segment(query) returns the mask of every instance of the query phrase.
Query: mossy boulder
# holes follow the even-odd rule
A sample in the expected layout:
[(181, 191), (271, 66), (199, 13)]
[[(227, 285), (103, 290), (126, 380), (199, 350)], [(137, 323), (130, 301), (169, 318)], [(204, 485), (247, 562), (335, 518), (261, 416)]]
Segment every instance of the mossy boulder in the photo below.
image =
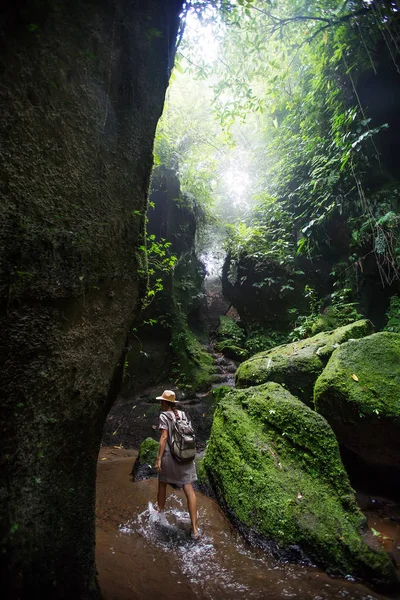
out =
[(230, 340), (231, 345), (240, 346), (244, 345), (245, 337), (245, 333), (234, 320), (228, 317), (224, 316), (220, 316), (220, 322), (219, 326), (217, 330), (217, 338), (220, 340)]
[(366, 528), (366, 520), (358, 508), (348, 478), (341, 461), (338, 444), (332, 430), (324, 418), (297, 399), (277, 383), (270, 382), (263, 385), (243, 390), (231, 390), (224, 395), (216, 409), (210, 438), (202, 465), (220, 503), (242, 531), (270, 548), (276, 555), (286, 558), (309, 558), (332, 573), (357, 575), (373, 583), (396, 583), (396, 577), (393, 565), (387, 554), (368, 545), (366, 537), (373, 543), (372, 535), (362, 533)]
[(148, 437), (141, 443), (138, 456), (132, 468), (132, 475), (136, 481), (138, 481), (156, 476), (156, 472), (154, 467), (156, 459), (158, 453), (159, 443), (152, 438)]
[(343, 343), (352, 338), (361, 338), (373, 333), (373, 324), (367, 320), (361, 320), (351, 324), (341, 327), (329, 332), (322, 332), (310, 338), (289, 344), (282, 345), (265, 352), (258, 353), (240, 365), (235, 377), (235, 383), (238, 388), (243, 388), (264, 383), (268, 381), (274, 381), (285, 385), (290, 392), (310, 406), (313, 406), (313, 390), (315, 381), (322, 372), (333, 351)]
[(227, 357), (235, 361), (241, 362), (249, 358), (249, 354), (247, 350), (236, 345), (234, 340), (227, 339), (222, 341), (217, 344), (216, 349)]
[(395, 469), (398, 477), (400, 473), (400, 334), (380, 332), (361, 339), (349, 341), (338, 348), (332, 355), (325, 369), (318, 379), (315, 386), (315, 408), (329, 421), (341, 444), (356, 454), (366, 463), (374, 467)]

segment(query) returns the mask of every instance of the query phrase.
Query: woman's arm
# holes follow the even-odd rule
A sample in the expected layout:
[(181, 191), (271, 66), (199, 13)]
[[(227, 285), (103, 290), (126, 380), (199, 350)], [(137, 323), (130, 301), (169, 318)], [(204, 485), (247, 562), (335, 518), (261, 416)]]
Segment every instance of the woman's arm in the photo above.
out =
[(158, 454), (156, 460), (155, 467), (158, 472), (161, 472), (161, 460), (164, 453), (168, 437), (168, 430), (164, 429), (161, 430), (161, 435), (159, 445)]

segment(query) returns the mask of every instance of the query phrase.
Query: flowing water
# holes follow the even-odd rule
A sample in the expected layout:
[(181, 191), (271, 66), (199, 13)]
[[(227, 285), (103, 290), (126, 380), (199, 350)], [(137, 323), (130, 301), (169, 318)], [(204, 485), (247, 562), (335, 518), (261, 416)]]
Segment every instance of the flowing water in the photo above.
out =
[(167, 501), (167, 511), (161, 516), (154, 510), (153, 503), (156, 499), (157, 481), (153, 479), (134, 483), (129, 476), (134, 455), (131, 451), (103, 449), (99, 459), (97, 498), (97, 561), (100, 582), (105, 600), (146, 599), (225, 599), (248, 598), (278, 600), (283, 599), (312, 600), (380, 600), (388, 598), (350, 580), (331, 578), (316, 568), (302, 565), (285, 564), (262, 552), (249, 547), (234, 530), (216, 502), (197, 492), (199, 519), (202, 536), (199, 542), (192, 541), (189, 534), (190, 523), (186, 508), (185, 497), (181, 491), (173, 491)]

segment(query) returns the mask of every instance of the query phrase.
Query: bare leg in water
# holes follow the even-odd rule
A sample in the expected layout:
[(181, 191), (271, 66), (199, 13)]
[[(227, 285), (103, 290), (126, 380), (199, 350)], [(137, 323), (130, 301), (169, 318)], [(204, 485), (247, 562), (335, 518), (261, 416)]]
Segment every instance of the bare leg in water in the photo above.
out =
[(197, 503), (196, 496), (191, 483), (189, 483), (182, 486), (187, 499), (189, 513), (191, 521), (192, 529), (192, 537), (197, 538), (199, 534), (197, 524)]
[(167, 483), (158, 481), (158, 489), (157, 500), (158, 510), (159, 512), (163, 512), (165, 507), (166, 497), (166, 493)]
[[(197, 519), (197, 503), (196, 496), (191, 483), (183, 485), (183, 489), (187, 499), (188, 508), (191, 521), (192, 529), (192, 535), (197, 538), (198, 534)], [(158, 512), (163, 512), (165, 507), (166, 497), (166, 493), (167, 483), (158, 481), (157, 508)]]

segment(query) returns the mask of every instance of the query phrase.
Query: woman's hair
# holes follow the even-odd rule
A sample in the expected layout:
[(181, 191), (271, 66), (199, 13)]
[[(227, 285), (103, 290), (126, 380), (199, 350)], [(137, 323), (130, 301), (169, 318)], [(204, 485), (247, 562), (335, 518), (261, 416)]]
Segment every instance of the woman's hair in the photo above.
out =
[(161, 401), (161, 407), (163, 411), (165, 411), (169, 409), (167, 408), (171, 408), (173, 411), (176, 419), (180, 418), (178, 412), (173, 403), (166, 401)]

